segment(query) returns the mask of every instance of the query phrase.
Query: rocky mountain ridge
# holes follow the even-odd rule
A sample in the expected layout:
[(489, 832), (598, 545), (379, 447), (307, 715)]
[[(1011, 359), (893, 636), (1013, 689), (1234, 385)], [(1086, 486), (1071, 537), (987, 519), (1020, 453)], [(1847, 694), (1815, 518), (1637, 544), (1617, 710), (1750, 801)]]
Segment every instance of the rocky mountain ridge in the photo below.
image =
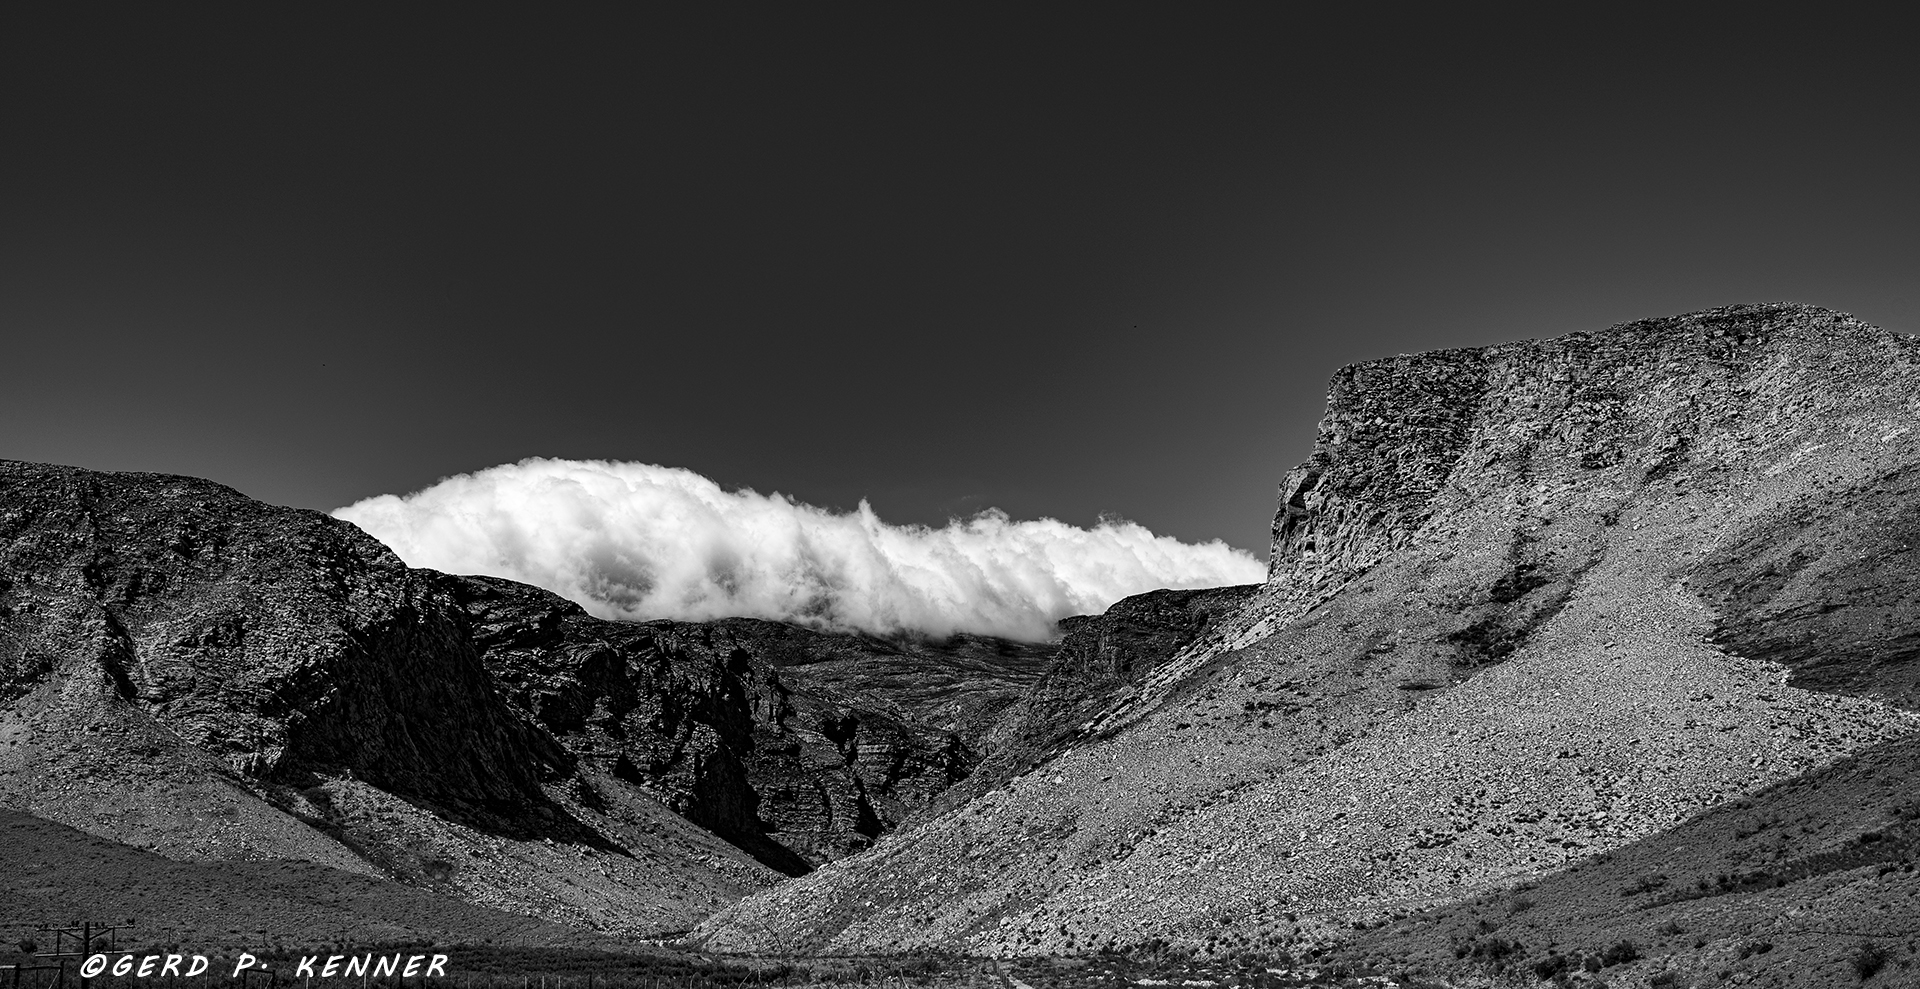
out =
[(1052, 760), (863, 854), (745, 900), (702, 925), (696, 943), (729, 950), (895, 951), (937, 946), (997, 954), (1071, 953), (1163, 943), (1205, 954), (1324, 951), (1382, 920), (1536, 881), (1581, 860), (1644, 841), (1706, 810), (1920, 732), (1910, 699), (1914, 577), (1909, 478), (1920, 459), (1920, 342), (1812, 306), (1739, 306), (1500, 347), (1395, 357), (1345, 368), (1335, 377), (1315, 454), (1282, 487), (1270, 579), (1257, 597), (1089, 718)]

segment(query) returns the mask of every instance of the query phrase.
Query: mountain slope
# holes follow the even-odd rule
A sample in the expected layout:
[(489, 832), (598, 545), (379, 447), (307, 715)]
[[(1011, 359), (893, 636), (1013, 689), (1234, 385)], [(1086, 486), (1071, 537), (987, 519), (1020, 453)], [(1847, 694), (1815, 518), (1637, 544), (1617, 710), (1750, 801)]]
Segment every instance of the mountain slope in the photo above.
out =
[[(1908, 703), (1912, 569), (1900, 494), (1920, 456), (1920, 344), (1827, 309), (1751, 305), (1648, 321), (1550, 340), (1395, 358), (1345, 368), (1336, 376), (1315, 453), (1282, 487), (1270, 580), (1258, 597), (1090, 718), (1049, 763), (864, 853), (745, 901), (702, 924), (695, 940), (715, 949), (878, 950), (940, 946), (998, 953), (1082, 951), (1162, 940), (1205, 953), (1310, 949), (1351, 938), (1355, 925), (1513, 885), (1662, 832), (1705, 810), (1920, 730)], [(1855, 640), (1843, 653), (1808, 647), (1837, 628)], [(1755, 551), (1792, 531), (1805, 537), (1779, 558)]]
[(15, 811), (0, 810), (0, 842), (7, 850), (8, 869), (0, 879), (0, 925), (11, 931), (32, 931), (37, 925), (81, 917), (138, 918), (132, 934), (143, 945), (189, 944), (201, 950), (225, 946), (256, 951), (280, 942), (307, 945), (338, 941), (368, 944), (416, 941), (607, 948), (610, 941), (580, 930), (479, 907), (374, 878), (301, 861), (183, 863)]
[[(1587, 968), (1592, 957), (1615, 985), (1672, 974), (1679, 985), (1730, 981), (1757, 986), (1832, 986), (1863, 982), (1855, 966), (1863, 948), (1879, 956), (1886, 972), (1878, 985), (1911, 984), (1920, 955), (1920, 876), (1914, 868), (1920, 846), (1920, 738), (1909, 736), (1867, 750), (1744, 798), (1729, 801), (1672, 829), (1507, 891), (1418, 914), (1357, 936), (1340, 953), (1394, 971), (1517, 973)], [(1632, 960), (1616, 948), (1624, 942), (1633, 946)]]

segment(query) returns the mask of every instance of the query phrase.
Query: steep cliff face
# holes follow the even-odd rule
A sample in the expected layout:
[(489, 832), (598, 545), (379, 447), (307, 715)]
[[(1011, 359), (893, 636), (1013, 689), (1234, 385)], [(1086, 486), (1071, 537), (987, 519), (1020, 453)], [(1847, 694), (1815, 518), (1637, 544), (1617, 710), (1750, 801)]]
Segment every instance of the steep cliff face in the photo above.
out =
[(756, 669), (742, 651), (688, 647), (648, 626), (595, 620), (574, 604), (537, 588), (497, 579), (445, 577), (443, 581), (471, 620), (476, 643), (509, 702), (566, 745), (570, 753), (599, 772), (583, 772), (571, 780), (576, 797), (589, 805), (604, 802), (605, 788), (637, 787), (682, 817), (745, 848), (773, 867), (796, 873), (805, 865), (765, 844), (744, 763), (753, 758), (755, 720), (782, 716), (785, 689), (767, 668)]
[(773, 665), (788, 688), (786, 717), (761, 721), (756, 728), (756, 758), (748, 769), (766, 819), (777, 829), (772, 836), (815, 864), (857, 852), (900, 825), (974, 771), (987, 747), (986, 733), (1033, 684), (1053, 647), (960, 635), (944, 641), (896, 641), (849, 635), (825, 637), (804, 629), (745, 619), (712, 623), (714, 635), (749, 643), (746, 650), (755, 660)]
[(1094, 717), (1082, 743), (1005, 785), (859, 856), (748, 900), (708, 922), (698, 934), (708, 946), (861, 949), (943, 946), (1007, 953), (1086, 951), (1162, 938), (1201, 952), (1301, 950), (1349, 937), (1354, 924), (1519, 883), (1655, 834), (1704, 810), (1911, 733), (1912, 562), (1900, 506), (1920, 453), (1920, 344), (1826, 309), (1750, 305), (1649, 321), (1549, 340), (1368, 362), (1337, 374), (1316, 451), (1282, 486), (1269, 583)]
[(1328, 409), (1312, 459), (1290, 471), (1281, 487), (1280, 507), (1274, 519), (1269, 581), (1305, 591), (1338, 584), (1398, 550), (1431, 515), (1436, 495), (1445, 487), (1472, 436), (1477, 414), (1488, 389), (1488, 356), (1484, 351), (1441, 351), (1344, 368), (1335, 375), (1329, 391)]

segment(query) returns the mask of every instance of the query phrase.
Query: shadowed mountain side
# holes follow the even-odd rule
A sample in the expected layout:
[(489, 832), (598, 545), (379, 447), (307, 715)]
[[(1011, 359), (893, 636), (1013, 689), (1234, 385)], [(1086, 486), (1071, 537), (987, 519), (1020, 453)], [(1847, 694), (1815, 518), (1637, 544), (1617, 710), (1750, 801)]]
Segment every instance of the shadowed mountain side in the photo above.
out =
[[(1920, 343), (1825, 309), (1781, 305), (1732, 307), (1544, 341), (1390, 358), (1336, 374), (1316, 453), (1282, 487), (1270, 581), (1248, 606), (1219, 620), (1134, 685), (1132, 697), (1095, 716), (1087, 739), (1030, 772), (865, 853), (749, 899), (704, 923), (695, 940), (715, 949), (864, 951), (943, 947), (1003, 954), (1082, 952), (1161, 941), (1205, 955), (1306, 950), (1336, 944), (1384, 916), (1506, 888), (1666, 830), (1705, 810), (1920, 730), (1920, 718), (1889, 703), (1908, 684), (1901, 634), (1915, 625), (1897, 508), (1920, 443), (1908, 430), (1920, 409)], [(1737, 642), (1747, 614), (1788, 649), (1817, 633), (1821, 616), (1852, 635), (1845, 657), (1806, 663)], [(1806, 579), (1756, 591), (1747, 546), (1788, 537), (1787, 518), (1809, 533), (1797, 557), (1755, 564)], [(1824, 599), (1825, 573), (1844, 573), (1857, 590)]]
[(0, 876), (0, 925), (11, 931), (27, 931), (40, 924), (84, 917), (138, 920), (126, 939), (135, 944), (182, 945), (204, 952), (225, 947), (257, 951), (278, 943), (309, 945), (328, 943), (374, 944), (413, 941), (480, 944), (612, 948), (616, 943), (588, 932), (509, 913), (487, 909), (392, 882), (300, 861), (184, 863), (22, 813), (0, 809), (0, 845), (6, 848), (7, 868)]
[(1783, 664), (1793, 670), (1793, 683), (1815, 689), (1879, 697), (1907, 709), (1920, 709), (1920, 560), (1920, 467), (1905, 466), (1794, 502), (1754, 524), (1741, 538), (1709, 556), (1687, 585), (1718, 612), (1714, 640), (1730, 651)]
[(742, 618), (711, 623), (712, 632), (681, 624), (678, 632), (750, 642), (749, 653), (778, 665), (788, 692), (788, 713), (771, 736), (761, 735), (752, 775), (766, 815), (779, 828), (776, 837), (816, 863), (864, 849), (974, 772), (985, 747), (988, 730), (1033, 686), (1054, 646), (962, 635), (943, 640), (884, 640), (840, 635), (800, 656), (779, 647), (794, 640), (795, 628)]
[(1053, 647), (963, 636), (939, 642), (896, 641), (749, 619), (725, 619), (707, 623), (603, 621), (549, 592), (498, 578), (443, 578), (466, 611), (488, 666), (512, 702), (567, 745), (570, 751), (790, 875), (861, 848), (972, 769), (984, 728), (1026, 691)]

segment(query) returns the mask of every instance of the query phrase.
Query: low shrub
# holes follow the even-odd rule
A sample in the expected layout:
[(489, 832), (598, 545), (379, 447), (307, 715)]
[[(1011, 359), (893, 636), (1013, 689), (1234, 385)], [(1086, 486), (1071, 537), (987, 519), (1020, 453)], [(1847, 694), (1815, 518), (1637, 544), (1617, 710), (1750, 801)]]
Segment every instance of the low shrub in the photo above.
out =
[(1622, 939), (1603, 951), (1601, 957), (1603, 965), (1609, 966), (1627, 963), (1637, 960), (1642, 957), (1636, 945), (1630, 940)]
[(1525, 953), (1523, 945), (1518, 941), (1499, 938), (1473, 938), (1454, 946), (1456, 958), (1469, 959), (1499, 968), (1503, 968), (1507, 960), (1512, 956)]
[(1573, 964), (1569, 956), (1557, 954), (1552, 954), (1533, 963), (1531, 970), (1538, 979), (1547, 980), (1566, 972)]
[(1620, 890), (1620, 896), (1633, 896), (1655, 891), (1667, 885), (1671, 878), (1664, 873), (1655, 873), (1640, 877), (1631, 884)]
[(1884, 967), (1888, 959), (1888, 952), (1884, 947), (1873, 941), (1863, 941), (1857, 946), (1850, 960), (1855, 972), (1863, 981), (1872, 977)]

